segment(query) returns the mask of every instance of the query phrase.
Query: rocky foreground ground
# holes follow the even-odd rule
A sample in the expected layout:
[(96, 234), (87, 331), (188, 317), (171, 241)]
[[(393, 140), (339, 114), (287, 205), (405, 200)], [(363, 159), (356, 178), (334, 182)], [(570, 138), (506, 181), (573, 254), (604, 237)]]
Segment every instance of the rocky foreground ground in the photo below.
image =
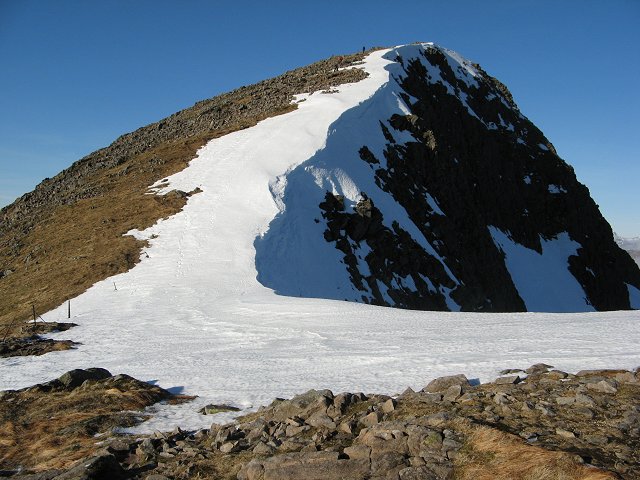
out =
[(418, 393), (410, 389), (397, 396), (312, 390), (288, 400), (281, 400), (226, 425), (213, 424), (211, 428), (194, 432), (176, 431), (135, 438), (114, 433), (118, 426), (130, 426), (145, 419), (139, 410), (158, 401), (188, 401), (125, 375), (113, 376), (104, 369), (74, 370), (50, 382), (21, 390), (0, 392), (0, 448), (1, 476), (24, 480), (121, 479), (146, 479), (150, 480), (204, 478), (251, 480), (322, 479), (590, 479), (640, 479), (640, 368), (634, 372), (621, 370), (583, 371), (573, 375), (539, 363), (525, 370), (504, 370), (503, 376), (490, 383), (472, 386), (463, 374), (434, 380)]

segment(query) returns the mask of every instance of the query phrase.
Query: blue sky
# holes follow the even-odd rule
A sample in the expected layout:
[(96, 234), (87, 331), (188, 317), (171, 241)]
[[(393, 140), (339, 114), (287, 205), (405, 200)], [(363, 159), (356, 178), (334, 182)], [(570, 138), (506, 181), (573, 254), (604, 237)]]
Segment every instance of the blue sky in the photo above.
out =
[(640, 96), (638, 92), (640, 33), (640, 0), (591, 1), (587, 0), (419, 1), (390, 2), (377, 0), (336, 2), (268, 1), (99, 1), (95, 0), (65, 1), (0, 0), (0, 205), (4, 205), (87, 154), (112, 142), (118, 136), (192, 105), (197, 101), (333, 55), (355, 51), (365, 46), (388, 46), (419, 41), (434, 41), (480, 63), (484, 69), (508, 85), (523, 113), (539, 126), (587, 187), (616, 231), (626, 236), (640, 236), (640, 195), (636, 186), (640, 177)]

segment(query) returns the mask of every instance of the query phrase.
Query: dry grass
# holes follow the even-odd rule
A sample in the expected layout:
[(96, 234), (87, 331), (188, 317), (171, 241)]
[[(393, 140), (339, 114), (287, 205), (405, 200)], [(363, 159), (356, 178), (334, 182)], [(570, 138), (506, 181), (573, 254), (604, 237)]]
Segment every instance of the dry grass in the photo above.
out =
[(5, 468), (21, 467), (34, 470), (65, 469), (76, 461), (91, 454), (98, 448), (96, 434), (110, 432), (113, 427), (136, 425), (138, 415), (132, 413), (168, 397), (168, 392), (133, 379), (117, 382), (119, 383), (97, 382), (73, 390), (44, 393), (40, 391), (21, 391), (6, 395), (0, 401), (0, 465)]
[(580, 463), (575, 456), (567, 453), (550, 451), (527, 444), (517, 437), (498, 430), (480, 426), (473, 426), (459, 422), (467, 437), (467, 441), (459, 456), (455, 459), (456, 473), (456, 479), (461, 480), (608, 480), (618, 478), (614, 475)]

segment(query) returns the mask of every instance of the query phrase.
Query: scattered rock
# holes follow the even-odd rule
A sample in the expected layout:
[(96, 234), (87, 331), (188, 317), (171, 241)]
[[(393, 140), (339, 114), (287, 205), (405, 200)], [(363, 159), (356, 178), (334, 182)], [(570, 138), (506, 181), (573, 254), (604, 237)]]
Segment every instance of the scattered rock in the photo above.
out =
[[(610, 387), (618, 382), (611, 376), (586, 375), (579, 376), (543, 373), (529, 375), (526, 382), (493, 382), (471, 388), (464, 383), (466, 377), (450, 377), (430, 386), (439, 392), (408, 392), (397, 397), (343, 393), (336, 395), (327, 390), (312, 390), (288, 400), (282, 400), (227, 425), (214, 425), (208, 430), (185, 432), (179, 429), (134, 440), (117, 439), (105, 442), (108, 454), (118, 462), (127, 475), (133, 471), (169, 478), (195, 478), (210, 475), (213, 470), (219, 477), (257, 480), (371, 478), (417, 479), (454, 478), (457, 466), (474, 458), (471, 434), (476, 427), (515, 434), (523, 445), (535, 445), (545, 450), (562, 451), (630, 479), (640, 476), (640, 467), (635, 460), (640, 447), (640, 409), (637, 405), (640, 389), (634, 382), (622, 384), (613, 394), (601, 382)], [(79, 379), (65, 383), (72, 386), (86, 376), (73, 372), (67, 377)], [(69, 391), (60, 380), (50, 391)], [(71, 391), (80, 391), (93, 383), (86, 382)], [(119, 375), (94, 382), (113, 382)], [(11, 399), (14, 393), (8, 392), (2, 398)], [(104, 372), (94, 370), (93, 375), (104, 376)]]
[(520, 369), (505, 369), (500, 371), (500, 375), (502, 376), (514, 374), (524, 373), (524, 370)]
[(78, 343), (68, 340), (63, 340), (43, 339), (37, 336), (29, 336), (31, 337), (12, 338), (8, 338), (0, 342), (0, 358), (6, 357), (23, 356), (38, 356), (55, 351), (66, 350), (73, 348)]
[(557, 428), (556, 431), (557, 434), (562, 437), (567, 438), (575, 438), (575, 434), (573, 432), (559, 428)]

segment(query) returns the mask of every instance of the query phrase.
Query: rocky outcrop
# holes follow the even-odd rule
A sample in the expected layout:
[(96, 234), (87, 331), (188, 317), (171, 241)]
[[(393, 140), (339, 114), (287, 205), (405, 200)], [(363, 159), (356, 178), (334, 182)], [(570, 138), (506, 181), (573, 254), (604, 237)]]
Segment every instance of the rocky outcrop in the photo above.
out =
[(142, 438), (117, 437), (106, 440), (94, 455), (65, 470), (52, 471), (47, 478), (79, 478), (90, 467), (94, 476), (116, 474), (123, 478), (184, 479), (198, 476), (244, 480), (293, 479), (470, 479), (490, 475), (507, 478), (533, 478), (542, 471), (551, 478), (580, 479), (589, 474), (597, 478), (634, 479), (640, 475), (637, 457), (640, 452), (640, 373), (622, 370), (582, 371), (572, 375), (540, 363), (524, 370), (509, 369), (493, 382), (480, 385), (461, 374), (432, 380), (419, 392), (409, 389), (396, 396), (356, 393), (335, 394), (328, 390), (312, 390), (288, 400), (277, 400), (269, 406), (226, 425), (213, 424), (211, 428), (195, 432), (186, 432), (179, 429)]
[(0, 357), (27, 356), (33, 355), (38, 356), (54, 351), (67, 350), (72, 348), (77, 344), (69, 340), (61, 340), (45, 339), (39, 334), (65, 331), (77, 325), (73, 323), (49, 322), (39, 322), (21, 326), (21, 330), (12, 331), (11, 324), (7, 326), (2, 333), (2, 339), (0, 339)]

